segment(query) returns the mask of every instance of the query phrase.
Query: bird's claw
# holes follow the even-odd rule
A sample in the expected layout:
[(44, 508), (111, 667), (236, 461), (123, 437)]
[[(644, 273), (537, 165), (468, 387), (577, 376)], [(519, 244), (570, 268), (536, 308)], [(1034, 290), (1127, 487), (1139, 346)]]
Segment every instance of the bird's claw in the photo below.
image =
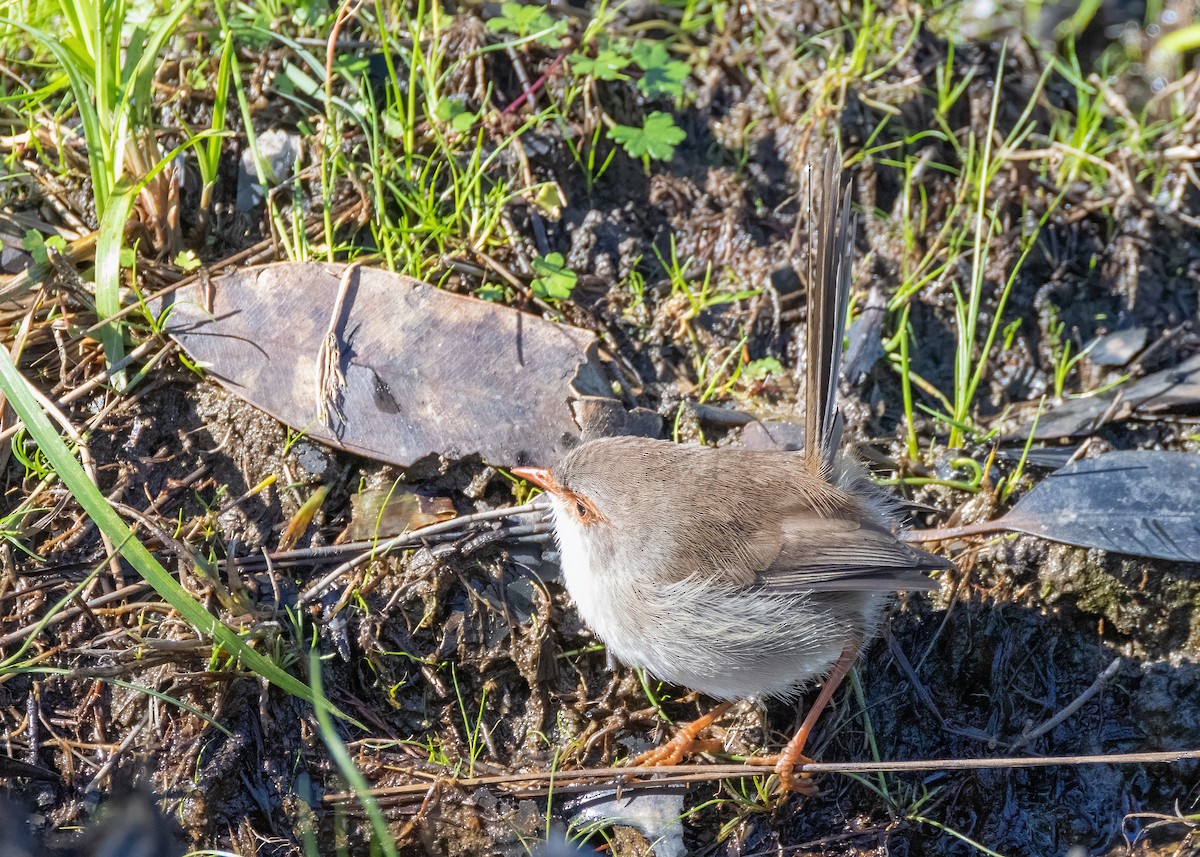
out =
[(662, 746), (644, 752), (630, 759), (625, 765), (631, 767), (652, 767), (677, 765), (685, 758), (694, 754), (718, 751), (723, 748), (722, 742), (716, 739), (699, 739), (682, 731)]
[(685, 756), (703, 752), (710, 752), (722, 749), (722, 743), (715, 739), (699, 739), (699, 735), (710, 726), (730, 708), (731, 703), (725, 701), (703, 716), (679, 728), (675, 735), (666, 743), (659, 747), (642, 753), (627, 762), (627, 766), (640, 767), (677, 765)]
[(774, 769), (779, 781), (780, 797), (785, 797), (793, 791), (806, 797), (813, 797), (817, 792), (817, 788), (811, 774), (802, 772), (798, 775), (794, 772), (797, 765), (801, 766), (809, 764), (812, 760), (802, 755), (792, 757), (785, 752), (778, 757)]

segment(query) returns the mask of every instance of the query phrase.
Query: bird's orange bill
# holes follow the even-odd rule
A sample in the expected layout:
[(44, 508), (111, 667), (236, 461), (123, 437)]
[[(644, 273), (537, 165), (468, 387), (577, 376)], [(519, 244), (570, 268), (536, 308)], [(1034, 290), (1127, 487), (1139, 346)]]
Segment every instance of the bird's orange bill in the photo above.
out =
[(531, 467), (515, 467), (510, 471), (513, 475), (526, 480), (537, 486), (546, 490), (550, 490), (556, 485), (549, 469), (545, 468)]

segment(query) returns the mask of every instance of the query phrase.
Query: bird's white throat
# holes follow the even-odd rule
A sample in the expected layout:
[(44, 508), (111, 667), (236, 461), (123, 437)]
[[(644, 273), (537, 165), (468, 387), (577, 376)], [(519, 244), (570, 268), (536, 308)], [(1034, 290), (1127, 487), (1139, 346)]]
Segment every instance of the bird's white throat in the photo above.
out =
[(613, 600), (617, 591), (597, 573), (594, 567), (592, 555), (578, 519), (555, 498), (552, 506), (554, 518), (556, 539), (560, 550), (560, 562), (565, 585), (585, 622), (604, 641), (611, 642), (614, 632), (613, 625), (621, 622), (621, 608), (614, 607)]

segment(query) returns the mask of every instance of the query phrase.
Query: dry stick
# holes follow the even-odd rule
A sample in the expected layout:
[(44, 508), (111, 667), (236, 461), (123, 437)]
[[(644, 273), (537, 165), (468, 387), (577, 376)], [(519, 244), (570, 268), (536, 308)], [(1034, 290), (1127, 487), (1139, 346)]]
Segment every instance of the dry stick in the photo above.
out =
[(420, 546), (425, 537), (455, 531), (468, 524), (543, 510), (545, 506), (535, 501), (521, 506), (487, 511), (461, 517), (420, 528), (379, 543), (370, 549), (337, 567), (306, 590), (299, 598), (301, 603), (316, 599), (342, 575), (377, 557), (396, 549)]
[[(271, 567), (289, 567), (301, 564), (316, 564), (340, 558), (351, 553), (367, 551), (366, 558), (383, 555), (385, 550), (407, 549), (421, 546), (430, 542), (456, 541), (472, 534), (458, 527), (542, 510), (546, 508), (535, 501), (527, 505), (493, 510), (463, 516), (399, 535), (387, 541), (365, 540), (336, 545), (331, 545), (246, 556), (236, 560), (240, 569), (253, 571)], [(507, 528), (498, 534), (507, 539), (542, 535), (551, 531), (546, 523)], [(478, 539), (491, 539), (493, 531), (481, 530), (474, 537)], [(333, 581), (315, 584), (309, 591), (319, 590)], [(128, 509), (131, 516), (138, 512), (130, 507), (122, 507)], [(223, 568), (224, 560), (217, 564)]]
[[(695, 765), (665, 766), (647, 769), (605, 767), (572, 771), (534, 772), (466, 778), (449, 777), (411, 769), (391, 769), (427, 778), (425, 782), (372, 790), (368, 793), (377, 798), (404, 799), (426, 794), (430, 780), (440, 780), (448, 785), (469, 789), (485, 786), (503, 786), (521, 783), (549, 782), (557, 793), (571, 789), (577, 781), (612, 781), (592, 784), (591, 788), (602, 787), (628, 789), (658, 787), (726, 778), (745, 778), (765, 775), (763, 766), (746, 764), (718, 765)], [(1200, 749), (1175, 751), (1047, 757), (1003, 757), (987, 759), (944, 759), (884, 762), (810, 763), (796, 768), (798, 773), (909, 773), (1051, 767), (1070, 765), (1105, 764), (1158, 764), (1200, 759)], [(323, 796), (324, 803), (335, 803), (358, 800), (354, 793), (334, 793)]]
[[(346, 266), (340, 278), (338, 291), (325, 334), (320, 345), (317, 360), (318, 373), (315, 393), (316, 409), (321, 420), (331, 432), (339, 436), (346, 423), (345, 414), (341, 406), (342, 392), (348, 384), (341, 367), (342, 357), (339, 329), (351, 280), (361, 266), (361, 262), (355, 261)], [(335, 413), (340, 425), (334, 425), (330, 412)]]
[(185, 568), (195, 573), (198, 562), (198, 557), (186, 543), (172, 537), (156, 524), (148, 515), (137, 509), (123, 503), (112, 501), (111, 505), (116, 512), (133, 519), (148, 531), (150, 535), (159, 540), (169, 552), (175, 555)]
[[(90, 609), (94, 609), (105, 604), (122, 599), (127, 596), (133, 596), (151, 588), (148, 583), (140, 582), (127, 585), (116, 590), (96, 597), (87, 601), (86, 606)], [(29, 636), (37, 630), (39, 625), (35, 622), (0, 638), (0, 650)], [(50, 619), (42, 628), (47, 628), (75, 618), (84, 612), (79, 608), (75, 607), (60, 612)]]
[[(373, 539), (269, 553), (265, 552), (240, 558), (236, 561), (240, 568), (257, 571), (269, 565), (282, 568), (308, 564), (326, 564), (362, 551), (378, 551), (383, 542), (377, 539)], [(550, 522), (532, 524), (512, 527), (501, 530), (480, 530), (474, 533), (454, 530), (439, 534), (426, 534), (424, 529), (408, 532), (396, 537), (414, 540), (412, 545), (395, 545), (396, 548), (418, 547), (432, 542), (443, 548), (446, 543), (470, 537), (469, 541), (462, 546), (462, 550), (469, 553), (477, 546), (481, 546), (493, 541), (516, 541), (524, 538), (544, 535), (551, 532)], [(507, 509), (495, 511), (497, 517), (507, 517), (518, 512)], [(444, 523), (459, 523), (464, 519), (458, 518)]]
[(1007, 752), (1014, 752), (1046, 734), (1070, 717), (1099, 692), (1116, 673), (1121, 665), (1121, 658), (1115, 658), (1104, 671), (1099, 674), (1092, 684), (1074, 700), (1054, 716), (1035, 729), (1025, 732), (1007, 748)]
[[(513, 47), (510, 45), (505, 47), (505, 51), (511, 61), (513, 69), (523, 89), (523, 94), (515, 103), (519, 104), (528, 99), (532, 109), (536, 114), (540, 109), (536, 96), (536, 91), (532, 88), (528, 74), (523, 62)], [(509, 108), (516, 109), (510, 104), (501, 114), (509, 113)]]
[(149, 713), (131, 728), (128, 734), (95, 774), (84, 790), (85, 794), (99, 792), (102, 780), (107, 777), (120, 758), (125, 753), (148, 724), (149, 720)]
[(515, 62), (516, 58), (511, 49), (509, 49), (510, 56), (514, 61), (514, 68), (517, 72), (525, 89), (520, 96), (501, 110), (501, 116), (506, 115), (518, 109), (527, 100), (531, 101), (531, 105), (536, 111), (536, 94), (546, 83), (567, 55), (567, 51), (562, 51), (558, 54), (536, 82), (530, 85), (522, 64)]
[(332, 91), (333, 67), (341, 30), (347, 19), (356, 15), (364, 0), (353, 0), (353, 2), (342, 2), (339, 6), (335, 21), (326, 44), (325, 87), (325, 104), (327, 112), (332, 102)]

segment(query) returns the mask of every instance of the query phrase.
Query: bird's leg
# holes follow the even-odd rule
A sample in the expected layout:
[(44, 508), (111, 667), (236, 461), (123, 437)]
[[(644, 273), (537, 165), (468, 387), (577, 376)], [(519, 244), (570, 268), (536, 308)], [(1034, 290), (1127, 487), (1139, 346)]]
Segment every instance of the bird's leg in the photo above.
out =
[(702, 741), (697, 738), (731, 707), (732, 703), (727, 701), (720, 704), (707, 714), (679, 728), (671, 740), (659, 747), (638, 755), (627, 762), (627, 766), (664, 766), (677, 764), (687, 755), (702, 752), (707, 752), (721, 748), (720, 742), (714, 740)]
[(794, 768), (799, 764), (804, 764), (812, 761), (802, 753), (808, 738), (814, 726), (852, 666), (857, 656), (862, 640), (856, 637), (848, 642), (823, 685), (818, 696), (795, 735), (777, 756), (757, 757), (749, 761), (758, 764), (773, 764), (784, 795), (793, 790), (810, 795), (815, 789), (808, 780), (808, 775), (802, 775), (803, 779), (794, 775)]

